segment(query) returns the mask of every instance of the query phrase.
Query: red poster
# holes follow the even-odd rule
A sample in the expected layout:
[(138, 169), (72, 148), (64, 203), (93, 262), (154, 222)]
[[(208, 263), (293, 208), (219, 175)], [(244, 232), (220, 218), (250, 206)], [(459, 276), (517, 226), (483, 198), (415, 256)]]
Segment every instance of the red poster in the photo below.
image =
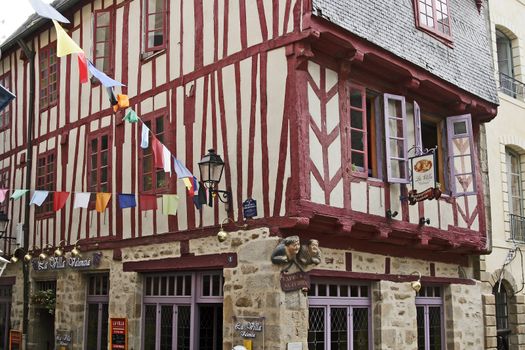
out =
[(110, 350), (121, 350), (119, 349), (128, 350), (127, 343), (127, 318), (110, 318)]
[(22, 337), (22, 333), (19, 331), (14, 330), (10, 330), (9, 337), (9, 349), (12, 350), (17, 350), (21, 349)]

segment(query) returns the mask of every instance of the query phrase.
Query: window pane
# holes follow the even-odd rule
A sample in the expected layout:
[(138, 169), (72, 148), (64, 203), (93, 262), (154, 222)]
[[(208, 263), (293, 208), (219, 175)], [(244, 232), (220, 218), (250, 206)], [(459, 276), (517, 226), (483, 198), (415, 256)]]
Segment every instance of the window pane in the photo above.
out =
[(417, 331), (418, 349), (425, 349), (425, 333), (424, 312), (424, 307), (420, 306), (416, 307), (417, 313)]
[(352, 107), (360, 108), (364, 107), (362, 105), (362, 94), (360, 90), (351, 90), (350, 101), (350, 103)]
[(406, 162), (403, 161), (391, 160), (391, 176), (395, 178), (406, 178)]
[(364, 133), (360, 131), (352, 130), (351, 133), (351, 146), (352, 150), (357, 150), (364, 151), (364, 143), (363, 141), (364, 137)]
[(145, 305), (145, 309), (144, 332), (144, 350), (155, 350), (156, 336), (156, 305)]
[(161, 308), (160, 343), (160, 349), (168, 350), (172, 349), (172, 344), (173, 338), (172, 340), (173, 328), (173, 306), (169, 305), (162, 305)]
[(353, 350), (369, 350), (368, 341), (368, 308), (353, 308)]
[(88, 307), (87, 318), (88, 316), (87, 325), (87, 349), (97, 349), (98, 322), (98, 304), (89, 304)]
[(104, 26), (108, 26), (110, 22), (110, 16), (109, 12), (99, 12), (101, 13), (97, 13), (97, 26), (100, 27)]
[(190, 322), (191, 310), (190, 306), (178, 306), (177, 309), (177, 350), (190, 350)]
[(453, 125), (454, 135), (459, 135), (468, 133), (467, 132), (467, 125), (466, 121), (462, 121), (460, 122), (454, 122)]
[(325, 308), (314, 308), (310, 307), (309, 310), (309, 318), (308, 341), (308, 350), (324, 350), (324, 346), (325, 338), (324, 339), (325, 331)]
[(348, 320), (347, 315), (347, 308), (333, 308), (329, 311), (331, 312), (330, 319), (331, 333), (330, 331), (331, 341), (331, 349), (340, 350), (347, 349), (348, 345), (348, 341), (347, 324)]
[(360, 129), (364, 129), (363, 126), (363, 112), (359, 110), (356, 110), (352, 109), (351, 112), (351, 127), (353, 128)]
[(101, 328), (101, 332), (100, 347), (102, 350), (108, 343), (108, 329), (109, 311), (108, 304), (102, 304)]
[(429, 340), (430, 350), (441, 350), (441, 307), (437, 306), (438, 307), (429, 307)]
[(404, 138), (404, 134), (403, 119), (397, 118), (389, 118), (389, 133), (390, 137), (400, 138)]

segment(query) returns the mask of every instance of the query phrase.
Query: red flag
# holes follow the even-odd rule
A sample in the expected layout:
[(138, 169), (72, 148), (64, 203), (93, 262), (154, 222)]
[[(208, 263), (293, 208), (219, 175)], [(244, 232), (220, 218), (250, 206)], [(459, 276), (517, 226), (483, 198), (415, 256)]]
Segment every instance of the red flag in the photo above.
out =
[(157, 196), (155, 195), (141, 194), (139, 197), (140, 209), (141, 211), (150, 210), (157, 210)]
[(53, 205), (54, 211), (57, 211), (63, 208), (68, 198), (69, 194), (69, 192), (55, 192), (54, 195), (54, 207)]
[(79, 75), (80, 83), (87, 83), (88, 81), (88, 70), (87, 61), (84, 53), (82, 52), (77, 54), (79, 70)]
[(154, 164), (156, 168), (164, 168), (163, 155), (163, 146), (158, 140), (155, 136), (152, 139), (152, 147), (154, 158)]

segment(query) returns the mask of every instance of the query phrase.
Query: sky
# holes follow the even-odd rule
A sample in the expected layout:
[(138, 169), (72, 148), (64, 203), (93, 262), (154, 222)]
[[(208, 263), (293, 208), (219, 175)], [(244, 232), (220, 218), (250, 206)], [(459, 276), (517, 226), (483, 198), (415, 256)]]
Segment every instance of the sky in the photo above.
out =
[[(0, 44), (4, 42), (16, 29), (18, 29), (29, 16), (34, 13), (34, 11), (30, 4), (28, 0), (0, 0), (0, 8), (2, 9), (0, 12)], [(47, 3), (50, 3), (54, 0), (42, 0)]]

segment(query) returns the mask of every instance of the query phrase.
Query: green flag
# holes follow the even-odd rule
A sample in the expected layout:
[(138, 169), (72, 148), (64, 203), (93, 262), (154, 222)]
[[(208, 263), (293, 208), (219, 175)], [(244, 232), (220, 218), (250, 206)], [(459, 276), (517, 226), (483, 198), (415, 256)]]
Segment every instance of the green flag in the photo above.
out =
[(130, 122), (130, 123), (134, 123), (138, 122), (139, 119), (136, 113), (133, 109), (130, 109), (128, 113), (125, 115), (124, 120)]
[(162, 197), (163, 209), (163, 214), (166, 215), (176, 215), (177, 210), (179, 201), (179, 196), (177, 195), (163, 195)]
[(13, 194), (12, 194), (10, 198), (14, 200), (16, 200), (23, 196), (25, 193), (29, 191), (30, 190), (24, 189), (16, 189)]

